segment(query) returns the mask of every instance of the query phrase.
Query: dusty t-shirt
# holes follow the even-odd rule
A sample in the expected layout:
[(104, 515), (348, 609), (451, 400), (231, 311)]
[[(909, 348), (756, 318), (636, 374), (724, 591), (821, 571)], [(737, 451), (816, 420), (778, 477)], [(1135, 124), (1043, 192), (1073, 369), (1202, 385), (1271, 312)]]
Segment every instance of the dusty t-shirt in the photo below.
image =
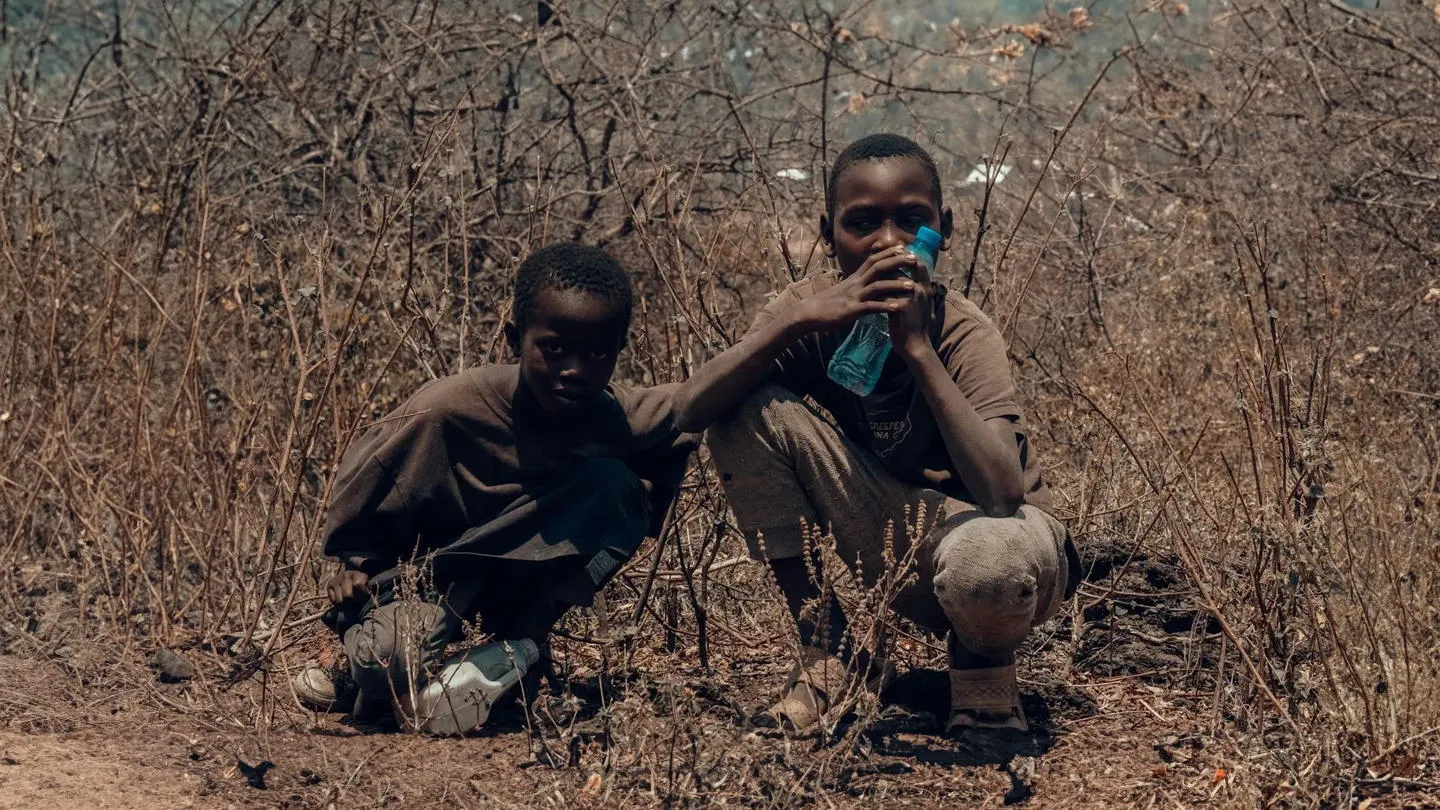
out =
[[(902, 481), (932, 488), (966, 503), (976, 502), (957, 474), (928, 404), (902, 360), (892, 352), (879, 387), (871, 395), (860, 398), (828, 378), (827, 366), (851, 327), (832, 331), (809, 333), (790, 346), (777, 360), (771, 381), (812, 399), (833, 416), (843, 433), (852, 441), (877, 455), (888, 470)], [(1029, 447), (1004, 342), (998, 329), (973, 302), (936, 284), (931, 340), (952, 379), (982, 419), (1003, 417), (1013, 422), (1026, 482), (1025, 502), (1050, 512), (1053, 502)], [(828, 272), (791, 284), (759, 313), (750, 330), (755, 331), (785, 309), (838, 283), (838, 274)]]
[[(672, 402), (677, 384), (638, 389), (612, 383), (602, 401), (581, 419), (558, 425), (524, 400), (517, 364), (481, 367), (426, 384), (394, 412), (368, 429), (344, 454), (327, 512), (324, 553), (371, 573), (425, 552), (445, 547), (467, 531), (492, 522), (590, 459), (609, 458), (623, 463), (642, 479), (655, 482), (658, 496), (669, 496), (683, 474), (686, 456), (698, 443), (698, 437), (680, 432), (674, 425)], [(494, 548), (490, 553), (502, 556), (508, 549)]]

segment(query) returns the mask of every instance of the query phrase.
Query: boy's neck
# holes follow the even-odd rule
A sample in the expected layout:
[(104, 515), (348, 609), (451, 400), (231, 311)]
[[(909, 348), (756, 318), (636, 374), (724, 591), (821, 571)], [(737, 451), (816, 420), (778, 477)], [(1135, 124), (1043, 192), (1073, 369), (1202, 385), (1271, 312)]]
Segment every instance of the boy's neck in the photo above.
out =
[(588, 410), (572, 415), (561, 416), (547, 412), (522, 378), (517, 380), (515, 393), (512, 398), (511, 410), (513, 420), (528, 426), (558, 433), (565, 433), (588, 424), (594, 416), (594, 410)]

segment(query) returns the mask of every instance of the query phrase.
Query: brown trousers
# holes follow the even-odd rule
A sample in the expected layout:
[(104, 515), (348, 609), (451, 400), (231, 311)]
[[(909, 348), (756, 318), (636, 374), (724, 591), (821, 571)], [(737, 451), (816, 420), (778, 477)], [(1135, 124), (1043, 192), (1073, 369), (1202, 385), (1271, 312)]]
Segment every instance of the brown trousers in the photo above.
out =
[[(765, 560), (801, 556), (806, 526), (823, 528), (835, 537), (837, 553), (870, 585), (887, 564), (883, 537), (893, 531), (892, 560), (905, 560), (912, 542), (919, 542), (913, 560), (917, 577), (895, 597), (892, 607), (899, 614), (940, 633), (952, 629), (963, 646), (982, 655), (1001, 658), (1017, 649), (1031, 629), (1059, 611), (1069, 575), (1064, 527), (1046, 512), (1027, 504), (1010, 518), (990, 518), (973, 506), (930, 489), (907, 484), (892, 476), (873, 454), (857, 446), (789, 390), (770, 385), (757, 391), (729, 418), (711, 428), (706, 438), (732, 509), (754, 556)], [(912, 523), (923, 506), (927, 527), (917, 541), (906, 536), (907, 517)]]

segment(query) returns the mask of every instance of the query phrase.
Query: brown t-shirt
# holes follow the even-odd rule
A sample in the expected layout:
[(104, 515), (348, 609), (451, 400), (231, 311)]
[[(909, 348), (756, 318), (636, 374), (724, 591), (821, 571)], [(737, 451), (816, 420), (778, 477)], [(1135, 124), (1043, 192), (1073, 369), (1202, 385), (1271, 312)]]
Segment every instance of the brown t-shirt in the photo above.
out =
[[(889, 471), (902, 481), (935, 489), (972, 505), (975, 501), (958, 476), (927, 402), (901, 359), (892, 352), (884, 376), (873, 394), (861, 398), (828, 379), (827, 365), (852, 327), (808, 334), (787, 348), (777, 361), (771, 381), (812, 399), (831, 414), (848, 439), (876, 454)], [(954, 382), (983, 420), (1002, 416), (1013, 423), (1026, 483), (1026, 502), (1050, 512), (1053, 503), (1029, 446), (1001, 333), (974, 303), (936, 284), (931, 340)], [(752, 332), (777, 316), (779, 312), (838, 283), (838, 274), (825, 273), (791, 284), (759, 313), (751, 328)]]
[(540, 490), (584, 461), (603, 457), (621, 461), (641, 478), (656, 483), (657, 496), (669, 496), (683, 474), (685, 458), (698, 444), (698, 437), (680, 432), (674, 425), (672, 399), (678, 384), (638, 389), (612, 383), (604, 400), (581, 420), (558, 425), (524, 403), (518, 365), (485, 366), (427, 383), (399, 408), (367, 430), (344, 454), (327, 512), (324, 553), (367, 571), (383, 569), (413, 555), (444, 547), (466, 531), (495, 519), (519, 500)]

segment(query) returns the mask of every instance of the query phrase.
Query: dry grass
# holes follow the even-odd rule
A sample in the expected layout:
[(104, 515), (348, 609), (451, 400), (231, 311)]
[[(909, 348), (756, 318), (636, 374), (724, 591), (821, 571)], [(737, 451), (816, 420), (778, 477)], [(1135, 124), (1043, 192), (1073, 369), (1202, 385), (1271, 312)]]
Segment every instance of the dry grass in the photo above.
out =
[[(1038, 27), (895, 28), (878, 2), (833, 18), (810, 2), (563, 4), (543, 28), (504, 5), (373, 1), (189, 4), (147, 0), (126, 5), (59, 3), (7, 19), (0, 269), (0, 673), (1, 781), (26, 800), (63, 802), (76, 777), (115, 787), (111, 804), (748, 805), (998, 804), (1032, 789), (1040, 805), (1417, 807), (1440, 796), (1437, 508), (1440, 504), (1440, 142), (1440, 27), (1427, 3), (1366, 12), (1338, 2), (1165, 3), (1042, 17)], [(647, 546), (594, 613), (573, 617), (560, 646), (570, 690), (491, 734), (466, 741), (359, 735), (296, 709), (284, 676), (327, 642), (315, 626), (320, 518), (337, 458), (350, 439), (424, 379), (499, 358), (509, 277), (520, 255), (552, 238), (605, 245), (635, 269), (643, 303), (621, 375), (640, 383), (676, 379), (738, 336), (768, 291), (823, 264), (813, 236), (826, 157), (853, 134), (881, 127), (916, 135), (942, 162), (962, 233), (941, 276), (982, 304), (1006, 332), (1044, 462), (1090, 571), (1070, 610), (1037, 633), (1022, 677), (1044, 744), (998, 769), (934, 734), (942, 654), (933, 638), (896, 626), (899, 656), (914, 669), (904, 687), (819, 743), (754, 736), (743, 723), (789, 669), (784, 613), (758, 569), (744, 562), (711, 469), (698, 462), (664, 541)], [(159, 647), (180, 650), (200, 665), (195, 681), (157, 685), (145, 661)], [(235, 756), (278, 763), (263, 794), (234, 769)], [(67, 776), (47, 771), (65, 748), (93, 763)], [(1098, 40), (1124, 48), (1113, 61), (1093, 58)], [(961, 184), (977, 163), (989, 179)]]

